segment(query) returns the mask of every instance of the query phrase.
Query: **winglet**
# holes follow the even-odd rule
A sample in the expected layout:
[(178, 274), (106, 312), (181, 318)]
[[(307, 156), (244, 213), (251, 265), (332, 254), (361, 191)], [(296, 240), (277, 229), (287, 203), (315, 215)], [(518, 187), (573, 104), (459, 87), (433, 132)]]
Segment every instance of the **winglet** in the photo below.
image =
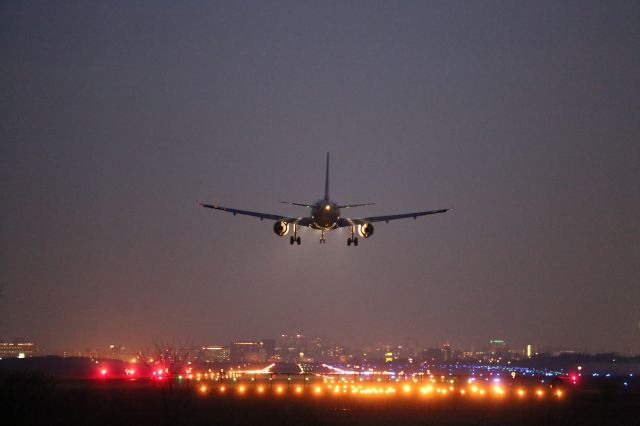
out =
[(329, 152), (327, 152), (326, 160), (326, 164), (325, 183), (325, 189), (324, 198), (325, 200), (329, 200)]

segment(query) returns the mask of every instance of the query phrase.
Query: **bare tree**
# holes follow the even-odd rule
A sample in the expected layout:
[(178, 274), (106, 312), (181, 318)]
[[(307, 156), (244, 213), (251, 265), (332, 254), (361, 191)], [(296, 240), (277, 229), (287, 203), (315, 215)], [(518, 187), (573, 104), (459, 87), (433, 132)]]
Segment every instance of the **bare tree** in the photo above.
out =
[(185, 411), (193, 395), (191, 391), (190, 381), (182, 382), (177, 379), (185, 373), (185, 369), (188, 364), (189, 352), (188, 346), (165, 343), (154, 342), (151, 350), (141, 351), (139, 357), (142, 363), (160, 390), (162, 405), (164, 424), (168, 426), (176, 424)]

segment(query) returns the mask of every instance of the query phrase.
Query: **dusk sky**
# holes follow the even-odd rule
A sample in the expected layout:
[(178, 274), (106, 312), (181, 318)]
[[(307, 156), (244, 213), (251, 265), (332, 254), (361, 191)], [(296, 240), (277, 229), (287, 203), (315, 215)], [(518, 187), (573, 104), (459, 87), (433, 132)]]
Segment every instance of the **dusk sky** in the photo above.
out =
[[(12, 1), (0, 7), (0, 339), (25, 338), (50, 351), (76, 350), (116, 343), (138, 348), (154, 340), (226, 345), (232, 339), (260, 339), (290, 332), (327, 337), (344, 344), (405, 343), (408, 337), (424, 346), (444, 343), (477, 349), (497, 336), (516, 347), (528, 344), (578, 350), (640, 352), (640, 1), (613, 1), (263, 2), (90, 2)], [(326, 244), (319, 244), (319, 232), (304, 230), (300, 247), (274, 235), (272, 222), (197, 207), (198, 199), (238, 208), (296, 216), (309, 213), (303, 208), (278, 204), (278, 199), (309, 203), (323, 196), (325, 152), (331, 152), (331, 197), (340, 203), (373, 202), (377, 205), (342, 212), (362, 216), (454, 207), (450, 213), (375, 225), (375, 236), (347, 248), (347, 231), (328, 232)]]

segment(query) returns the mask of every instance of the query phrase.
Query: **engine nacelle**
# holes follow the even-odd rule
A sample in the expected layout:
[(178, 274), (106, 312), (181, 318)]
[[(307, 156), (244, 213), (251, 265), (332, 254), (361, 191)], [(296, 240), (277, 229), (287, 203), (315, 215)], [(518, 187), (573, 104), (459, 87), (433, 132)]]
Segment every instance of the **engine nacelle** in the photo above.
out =
[(277, 221), (274, 225), (274, 231), (276, 235), (281, 236), (285, 236), (289, 231), (289, 225), (287, 222), (283, 221)]
[(374, 229), (373, 225), (369, 223), (364, 223), (366, 224), (358, 225), (358, 235), (364, 238), (369, 238), (374, 233)]

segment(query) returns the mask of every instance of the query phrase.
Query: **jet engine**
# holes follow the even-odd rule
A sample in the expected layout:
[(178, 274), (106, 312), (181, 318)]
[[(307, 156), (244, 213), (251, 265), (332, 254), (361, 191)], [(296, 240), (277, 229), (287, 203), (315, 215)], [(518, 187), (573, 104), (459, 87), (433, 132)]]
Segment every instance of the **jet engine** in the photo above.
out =
[(289, 225), (287, 222), (283, 221), (277, 221), (274, 225), (274, 232), (279, 236), (285, 236), (289, 231)]
[(364, 223), (366, 224), (358, 225), (358, 235), (364, 238), (369, 238), (374, 232), (374, 226), (369, 223)]

